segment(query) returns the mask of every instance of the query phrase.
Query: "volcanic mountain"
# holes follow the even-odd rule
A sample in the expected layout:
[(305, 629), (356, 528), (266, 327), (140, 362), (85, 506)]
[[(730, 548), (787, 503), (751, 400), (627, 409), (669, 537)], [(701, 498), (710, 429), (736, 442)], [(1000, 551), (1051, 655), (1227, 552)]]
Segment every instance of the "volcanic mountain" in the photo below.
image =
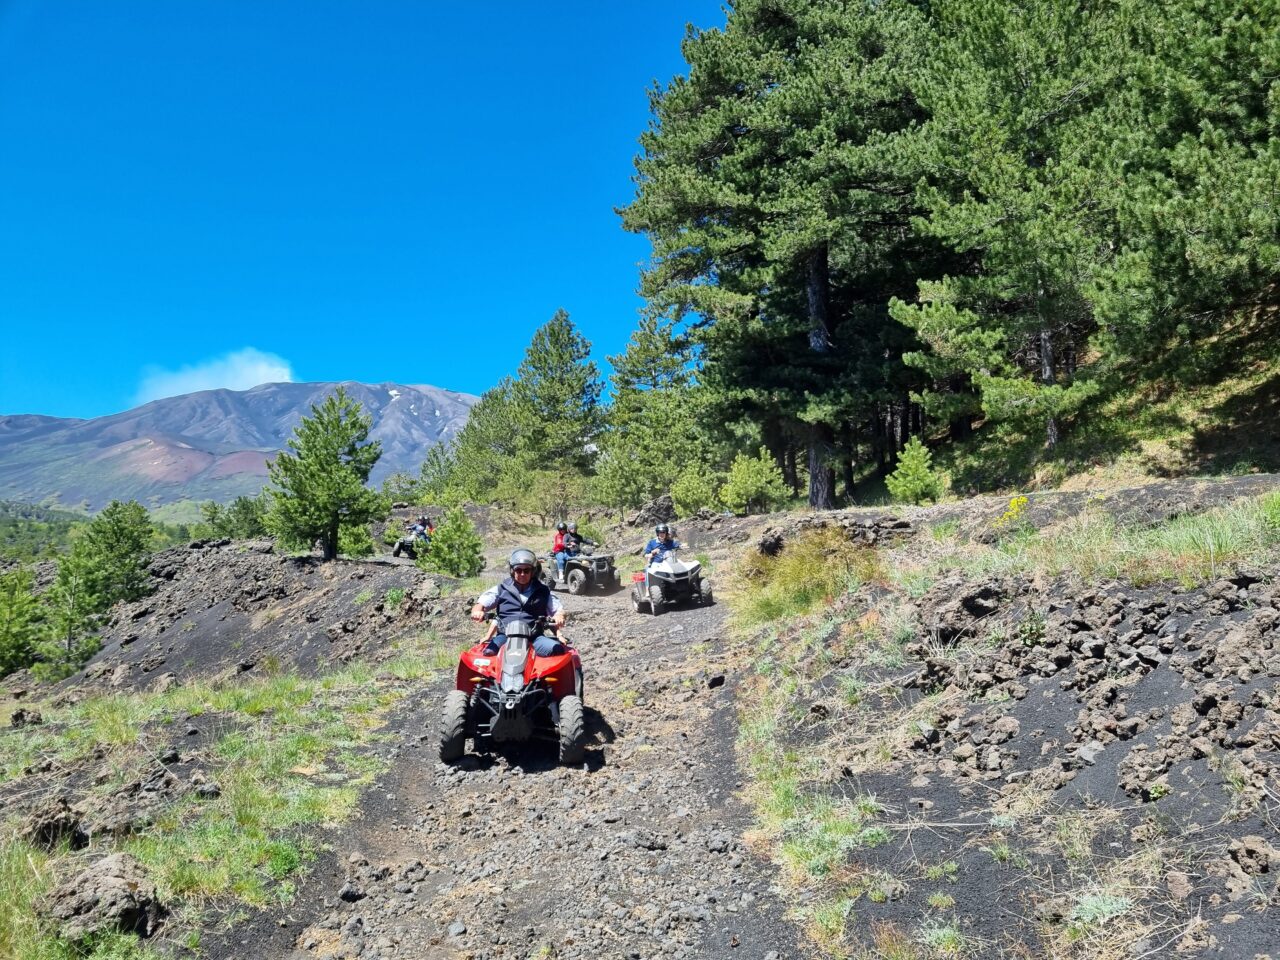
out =
[(260, 490), (267, 480), (267, 460), (284, 448), (299, 420), (340, 385), (374, 418), (370, 438), (382, 441), (382, 455), (370, 480), (375, 484), (397, 471), (416, 473), (429, 447), (455, 436), (478, 398), (429, 385), (338, 383), (270, 383), (242, 391), (216, 389), (157, 400), (122, 413), (85, 420), (32, 415), (0, 416), (0, 499), (54, 503), (96, 511), (112, 499), (136, 498), (151, 507), (187, 500), (228, 500)]

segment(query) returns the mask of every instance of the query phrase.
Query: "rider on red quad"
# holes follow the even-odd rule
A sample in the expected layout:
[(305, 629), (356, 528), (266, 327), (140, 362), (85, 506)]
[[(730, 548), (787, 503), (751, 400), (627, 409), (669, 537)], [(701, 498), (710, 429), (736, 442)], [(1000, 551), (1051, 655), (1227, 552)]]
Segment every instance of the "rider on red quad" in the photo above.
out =
[(557, 568), (557, 582), (565, 582), (565, 568), (567, 555), (567, 524), (561, 520), (556, 527), (556, 531), (551, 549), (551, 554), (555, 561)]
[[(558, 632), (563, 627), (565, 619), (563, 604), (542, 581), (535, 577), (537, 562), (534, 552), (520, 547), (510, 555), (508, 565), (511, 575), (506, 580), (482, 593), (470, 613), (471, 619), (478, 622), (484, 619), (485, 611), (495, 611), (499, 631), (489, 642), (485, 650), (486, 655), (495, 654), (508, 640), (502, 630), (504, 625), (514, 620), (535, 624), (540, 620), (545, 621)], [(554, 638), (539, 635), (532, 641), (535, 655), (546, 657), (563, 652), (563, 646)]]

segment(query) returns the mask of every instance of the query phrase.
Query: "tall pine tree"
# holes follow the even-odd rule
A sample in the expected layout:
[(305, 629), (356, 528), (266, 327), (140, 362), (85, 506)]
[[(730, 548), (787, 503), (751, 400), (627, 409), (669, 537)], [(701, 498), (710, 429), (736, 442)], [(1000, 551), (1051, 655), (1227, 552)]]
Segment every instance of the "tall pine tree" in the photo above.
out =
[[(703, 383), (728, 412), (754, 420), (777, 456), (785, 437), (801, 437), (807, 450), (810, 505), (834, 506), (834, 460), (852, 458), (852, 434), (895, 369), (885, 367), (882, 350), (905, 342), (903, 333), (889, 333), (888, 296), (909, 289), (921, 245), (905, 230), (912, 208), (912, 170), (893, 146), (896, 136), (920, 118), (909, 89), (922, 48), (923, 18), (914, 4), (802, 0), (742, 0), (731, 7), (725, 29), (690, 34), (683, 47), (691, 72), (653, 95), (654, 124), (642, 140), (636, 201), (623, 212), (627, 227), (649, 234), (655, 253), (641, 288), (655, 310), (702, 315)], [(847, 449), (833, 449), (841, 437)]]
[(587, 473), (591, 462), (591, 450), (600, 426), (599, 400), (602, 388), (598, 370), (590, 357), (590, 344), (577, 330), (565, 310), (558, 310), (549, 321), (536, 331), (519, 368), (514, 390), (519, 429), (518, 446), (525, 464), (530, 468), (549, 467)]
[(340, 387), (320, 404), (311, 406), (311, 415), (302, 419), (288, 442), (289, 451), (280, 452), (269, 464), (269, 476), (274, 487), (267, 524), (284, 541), (308, 545), (320, 541), (325, 561), (337, 555), (340, 529), (343, 525), (360, 526), (377, 519), (385, 512), (385, 500), (365, 484), (382, 451), (379, 441), (368, 441), (372, 418), (363, 413), (361, 406)]

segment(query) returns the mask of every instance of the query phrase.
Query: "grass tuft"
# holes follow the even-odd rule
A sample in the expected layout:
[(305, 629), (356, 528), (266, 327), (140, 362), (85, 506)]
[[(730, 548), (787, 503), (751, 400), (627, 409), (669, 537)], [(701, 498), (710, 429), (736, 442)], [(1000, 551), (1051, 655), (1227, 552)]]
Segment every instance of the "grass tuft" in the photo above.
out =
[(728, 598), (738, 625), (745, 628), (808, 614), (832, 603), (835, 598), (865, 583), (883, 578), (876, 551), (848, 542), (838, 530), (823, 529), (807, 532), (789, 541), (775, 557), (752, 553), (744, 562), (742, 572), (743, 586), (731, 591)]

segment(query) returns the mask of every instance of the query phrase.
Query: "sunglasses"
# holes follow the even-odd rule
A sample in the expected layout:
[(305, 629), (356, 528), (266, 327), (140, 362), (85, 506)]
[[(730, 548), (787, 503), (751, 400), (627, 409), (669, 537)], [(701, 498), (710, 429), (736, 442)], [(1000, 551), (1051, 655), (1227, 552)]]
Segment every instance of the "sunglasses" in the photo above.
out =
[(532, 574), (534, 568), (527, 566), (517, 566), (513, 568), (513, 573), (518, 574)]

